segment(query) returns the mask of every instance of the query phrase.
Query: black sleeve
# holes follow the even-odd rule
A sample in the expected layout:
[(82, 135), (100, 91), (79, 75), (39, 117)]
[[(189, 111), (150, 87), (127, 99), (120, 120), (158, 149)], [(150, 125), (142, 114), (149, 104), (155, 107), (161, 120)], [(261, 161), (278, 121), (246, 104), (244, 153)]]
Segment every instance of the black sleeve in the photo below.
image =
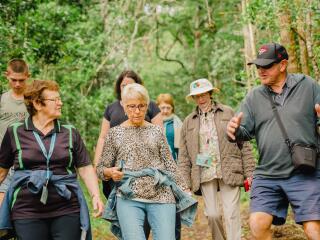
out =
[(110, 105), (108, 105), (105, 110), (104, 114), (104, 118), (110, 122), (110, 116), (111, 118), (110, 109)]
[(89, 154), (81, 137), (79, 133), (76, 129), (72, 129), (73, 133), (73, 144), (74, 152), (73, 150), (74, 159), (74, 163), (76, 168), (78, 168), (86, 166), (91, 164), (91, 162)]
[(9, 129), (7, 129), (7, 130), (2, 141), (0, 149), (0, 167), (7, 169), (9, 169), (13, 164), (14, 159), (14, 155), (13, 148), (9, 131)]
[(150, 101), (148, 108), (147, 114), (151, 121), (158, 113), (160, 113), (160, 110), (156, 103), (154, 101)]

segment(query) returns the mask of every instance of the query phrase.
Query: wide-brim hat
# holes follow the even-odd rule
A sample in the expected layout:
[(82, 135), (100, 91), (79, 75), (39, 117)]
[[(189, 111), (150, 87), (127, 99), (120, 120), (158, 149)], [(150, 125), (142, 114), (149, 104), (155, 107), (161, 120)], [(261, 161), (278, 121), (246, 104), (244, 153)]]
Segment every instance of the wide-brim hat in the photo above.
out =
[(247, 64), (249, 65), (254, 64), (258, 66), (263, 66), (261, 67), (267, 66), (273, 63), (278, 63), (284, 59), (288, 60), (288, 54), (284, 46), (281, 45), (277, 43), (270, 43), (264, 45), (260, 47), (257, 58)]
[(193, 96), (211, 91), (215, 92), (219, 92), (219, 89), (215, 87), (213, 87), (212, 83), (208, 80), (204, 78), (196, 80), (192, 82), (191, 81), (190, 88), (190, 92), (186, 97), (187, 100), (190, 100)]

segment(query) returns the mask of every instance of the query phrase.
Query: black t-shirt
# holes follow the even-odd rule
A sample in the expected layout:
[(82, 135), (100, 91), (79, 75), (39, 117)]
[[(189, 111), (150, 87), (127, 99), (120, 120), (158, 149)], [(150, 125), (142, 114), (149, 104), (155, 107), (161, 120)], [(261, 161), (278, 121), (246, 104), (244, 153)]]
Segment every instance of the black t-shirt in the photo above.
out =
[[(67, 175), (69, 171), (76, 173), (75, 168), (86, 166), (91, 164), (90, 157), (80, 136), (76, 129), (72, 128), (72, 139), (73, 149), (69, 148), (69, 137), (70, 131), (56, 120), (54, 129), (45, 136), (35, 128), (30, 117), (26, 122), (17, 128), (17, 133), (22, 152), (22, 166), (19, 162), (19, 156), (12, 127), (9, 127), (3, 139), (0, 150), (0, 167), (8, 169), (13, 165), (17, 172), (21, 169), (30, 170), (46, 170), (46, 160), (33, 134), (33, 130), (38, 133), (47, 151), (49, 150), (52, 134), (56, 132), (56, 142), (49, 164), (50, 170), (56, 175)], [(63, 198), (57, 193), (55, 188), (49, 182), (48, 187), (49, 194), (47, 204), (43, 205), (40, 201), (41, 192), (37, 195), (30, 193), (26, 186), (22, 186), (18, 191), (16, 200), (12, 209), (12, 219), (49, 218), (79, 212), (79, 204), (75, 194), (73, 192), (71, 199), (67, 200)], [(71, 160), (69, 150), (73, 151)]]
[[(119, 100), (118, 100), (113, 103), (107, 106), (104, 114), (104, 118), (110, 122), (110, 127), (118, 126), (127, 120), (128, 120), (127, 116), (126, 116), (123, 108), (121, 105)], [(147, 112), (145, 118), (146, 121), (151, 122), (151, 121), (160, 111), (160, 110), (154, 101), (150, 101)]]

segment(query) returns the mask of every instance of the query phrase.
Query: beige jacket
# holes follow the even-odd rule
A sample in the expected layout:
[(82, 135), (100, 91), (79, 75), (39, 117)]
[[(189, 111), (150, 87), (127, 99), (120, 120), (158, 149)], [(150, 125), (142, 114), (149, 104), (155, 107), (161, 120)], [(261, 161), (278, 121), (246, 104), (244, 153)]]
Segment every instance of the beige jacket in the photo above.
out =
[[(213, 107), (214, 109), (214, 120), (217, 128), (217, 132), (219, 143), (220, 154), (223, 182), (232, 186), (242, 186), (245, 178), (252, 176), (255, 166), (255, 160), (252, 152), (252, 148), (249, 142), (245, 142), (241, 150), (238, 147), (237, 143), (231, 143), (227, 140), (226, 133), (226, 128), (229, 121), (234, 115), (233, 110), (227, 106), (216, 102)], [(191, 114), (187, 116), (183, 123), (181, 134), (178, 162), (180, 170), (183, 174), (189, 188), (197, 194), (200, 194), (200, 178), (201, 168), (196, 163), (196, 157), (199, 151), (199, 133), (200, 123), (197, 110), (194, 110)]]

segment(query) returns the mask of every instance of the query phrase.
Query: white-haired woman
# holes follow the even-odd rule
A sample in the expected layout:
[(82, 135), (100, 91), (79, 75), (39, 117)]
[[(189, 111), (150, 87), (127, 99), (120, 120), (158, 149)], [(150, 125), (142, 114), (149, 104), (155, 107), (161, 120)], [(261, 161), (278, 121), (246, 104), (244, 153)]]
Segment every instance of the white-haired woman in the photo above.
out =
[[(116, 214), (120, 225), (121, 233), (118, 238), (128, 240), (145, 239), (143, 228), (145, 218), (146, 216), (153, 232), (153, 239), (158, 240), (175, 240), (175, 228), (176, 200), (171, 185), (175, 184), (182, 189), (186, 188), (182, 177), (177, 177), (177, 167), (175, 161), (172, 160), (170, 151), (161, 127), (152, 124), (144, 120), (149, 101), (148, 91), (141, 85), (134, 83), (126, 86), (122, 92), (122, 98), (124, 110), (129, 119), (120, 125), (110, 129), (105, 141), (101, 157), (97, 169), (99, 177), (104, 180), (113, 179), (117, 184), (117, 190), (115, 194), (116, 204)], [(163, 184), (164, 179), (169, 176), (170, 184)], [(159, 179), (158, 184), (155, 184), (155, 179)], [(113, 201), (111, 193), (109, 202)], [(121, 163), (123, 163), (123, 169), (120, 168)], [(129, 195), (127, 189), (128, 185), (130, 193)]]

